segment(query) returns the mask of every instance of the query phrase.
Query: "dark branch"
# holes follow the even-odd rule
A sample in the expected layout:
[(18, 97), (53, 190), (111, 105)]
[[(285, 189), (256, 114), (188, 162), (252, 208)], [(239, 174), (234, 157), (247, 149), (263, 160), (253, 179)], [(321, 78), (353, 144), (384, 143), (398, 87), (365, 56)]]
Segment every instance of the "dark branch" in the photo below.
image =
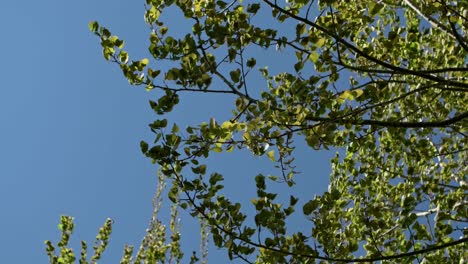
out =
[(424, 73), (417, 70), (412, 70), (404, 68), (399, 67), (376, 58), (368, 54), (352, 44), (347, 41), (343, 38), (320, 25), (309, 20), (294, 14), (280, 7), (276, 4), (268, 0), (263, 0), (267, 5), (296, 20), (304, 23), (316, 29), (321, 31), (327, 35), (335, 39), (335, 40), (356, 53), (356, 54), (361, 56), (385, 68), (390, 69), (396, 72), (396, 73), (412, 75), (424, 78), (430, 80), (458, 87), (468, 88), (468, 84), (449, 80), (430, 74)]
[[(409, 122), (391, 121), (369, 120), (361, 120), (361, 121), (349, 119), (332, 118), (314, 117), (307, 117), (307, 120), (311, 121), (333, 123), (341, 124), (364, 125), (371, 125), (385, 127), (415, 128), (427, 128), (446, 127), (462, 120), (468, 117), (468, 112), (464, 112), (460, 114), (448, 119), (439, 121), (425, 122)], [(304, 128), (303, 128), (294, 131), (304, 130)]]

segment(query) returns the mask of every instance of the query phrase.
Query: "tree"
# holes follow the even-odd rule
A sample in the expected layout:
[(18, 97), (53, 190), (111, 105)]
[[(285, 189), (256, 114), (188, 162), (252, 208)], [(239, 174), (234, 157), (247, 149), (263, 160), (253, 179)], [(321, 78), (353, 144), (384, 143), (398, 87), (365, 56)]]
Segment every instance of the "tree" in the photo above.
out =
[[(227, 250), (229, 258), (237, 258), (249, 263), (345, 263), (382, 261), (408, 263), (453, 263), (467, 259), (468, 237), (467, 161), (468, 73), (468, 1), (412, 0), (313, 1), (293, 0), (279, 2), (270, 0), (230, 2), (205, 0), (147, 0), (144, 18), (151, 30), (148, 49), (152, 59), (130, 60), (123, 41), (95, 21), (89, 27), (101, 40), (104, 58), (118, 64), (130, 84), (160, 91), (157, 100), (150, 101), (150, 106), (160, 118), (149, 124), (156, 137), (153, 145), (141, 141), (142, 152), (159, 166), (161, 184), (169, 184), (169, 197), (174, 206), (186, 210), (206, 224), (215, 245)], [(247, 215), (243, 208), (248, 207), (218, 193), (223, 187), (223, 172), (210, 172), (206, 159), (216, 153), (237, 151), (246, 148), (254, 155), (269, 157), (278, 169), (278, 177), (254, 176), (258, 195), (252, 201), (256, 215)], [(305, 202), (291, 194), (288, 203), (281, 203), (277, 197), (287, 195), (298, 173), (294, 161), (296, 146), (303, 143), (314, 149), (338, 149), (332, 161), (329, 189)], [(165, 116), (179, 104), (179, 96), (185, 93), (210, 93), (235, 96), (231, 117), (220, 122), (207, 118), (206, 122), (189, 126), (182, 132), (176, 124), (170, 125)], [(290, 68), (286, 63), (281, 72), (271, 72), (256, 54), (261, 49), (270, 55), (294, 61)], [(310, 233), (288, 231), (286, 221), (298, 209), (307, 217)], [(178, 15), (191, 24), (191, 31), (171, 35), (171, 23)], [(266, 185), (273, 181), (284, 182), (284, 193), (271, 192)], [(163, 68), (151, 67), (153, 60), (171, 65)], [(258, 84), (261, 78), (265, 87), (252, 89), (252, 83)]]

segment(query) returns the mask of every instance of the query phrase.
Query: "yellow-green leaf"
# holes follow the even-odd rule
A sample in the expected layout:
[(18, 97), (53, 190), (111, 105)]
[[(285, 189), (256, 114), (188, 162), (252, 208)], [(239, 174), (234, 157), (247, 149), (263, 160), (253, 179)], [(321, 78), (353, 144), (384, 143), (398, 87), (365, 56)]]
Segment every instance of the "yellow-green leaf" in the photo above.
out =
[(222, 148), (221, 147), (217, 147), (217, 146), (211, 149), (214, 150), (212, 151), (219, 153), (223, 152), (222, 151)]
[(266, 153), (269, 159), (273, 162), (275, 161), (275, 152), (276, 151), (272, 150)]
[(146, 58), (145, 58), (141, 60), (140, 63), (145, 66), (149, 63), (149, 60)]
[(311, 62), (316, 63), (319, 57), (319, 54), (317, 52), (313, 51), (313, 53), (312, 51), (308, 57)]
[(88, 28), (93, 32), (97, 32), (99, 28), (99, 25), (97, 21), (93, 21), (88, 24)]

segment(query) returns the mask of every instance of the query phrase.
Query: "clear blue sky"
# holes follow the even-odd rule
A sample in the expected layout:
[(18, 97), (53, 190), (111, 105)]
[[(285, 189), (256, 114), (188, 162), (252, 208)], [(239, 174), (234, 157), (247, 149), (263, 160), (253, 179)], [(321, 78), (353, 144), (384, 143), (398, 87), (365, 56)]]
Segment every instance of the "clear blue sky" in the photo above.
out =
[[(0, 94), (0, 213), (0, 250), (2, 263), (48, 263), (43, 242), (47, 239), (57, 241), (59, 237), (57, 226), (61, 214), (75, 216), (76, 229), (72, 239), (75, 246), (79, 240), (93, 241), (99, 227), (107, 217), (114, 218), (115, 224), (110, 246), (103, 256), (101, 263), (119, 263), (124, 243), (139, 246), (151, 214), (151, 201), (156, 185), (155, 177), (157, 168), (140, 153), (139, 140), (151, 140), (152, 135), (147, 126), (155, 117), (148, 105), (148, 99), (157, 97), (157, 92), (147, 92), (142, 88), (131, 87), (122, 76), (119, 69), (102, 58), (99, 41), (88, 29), (87, 24), (92, 20), (97, 20), (126, 41), (126, 47), (130, 54), (140, 58), (149, 56), (146, 51), (148, 29), (143, 20), (144, 1), (85, 0), (72, 2), (55, 0), (37, 1), (21, 1), (5, 0), (0, 7), (0, 21), (2, 36), (0, 47), (2, 62), (0, 66), (1, 85)], [(226, 176), (226, 195), (230, 195), (252, 209), (248, 201), (254, 197), (254, 176), (270, 165), (266, 159), (253, 157), (245, 151), (213, 158), (214, 168)], [(334, 154), (329, 152), (317, 152), (304, 148), (298, 152), (298, 169), (304, 172), (293, 190), (306, 198), (326, 189), (329, 167), (327, 161)], [(226, 106), (233, 98), (187, 95), (182, 98), (181, 104), (171, 116), (182, 128), (231, 111)], [(182, 239), (188, 256), (198, 248), (199, 233), (193, 221), (184, 217), (182, 221)], [(212, 248), (209, 257), (210, 263), (227, 263), (227, 255)], [(299, 209), (296, 220), (291, 226), (307, 224)], [(278, 191), (285, 186), (272, 186)]]

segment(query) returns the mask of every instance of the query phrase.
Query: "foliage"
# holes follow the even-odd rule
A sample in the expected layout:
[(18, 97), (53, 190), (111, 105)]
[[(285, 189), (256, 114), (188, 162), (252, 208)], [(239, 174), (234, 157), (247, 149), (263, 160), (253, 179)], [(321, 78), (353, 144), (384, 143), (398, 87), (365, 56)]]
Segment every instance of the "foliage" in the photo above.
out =
[[(69, 216), (61, 216), (61, 222), (58, 227), (61, 232), (61, 240), (56, 244), (60, 249), (59, 255), (56, 255), (55, 248), (50, 240), (45, 241), (46, 246), (46, 250), (49, 260), (51, 264), (68, 263), (75, 263), (76, 257), (73, 249), (69, 247), (70, 236), (73, 232), (74, 227), (73, 218)], [(80, 258), (79, 263), (87, 264), (88, 263), (96, 263), (101, 257), (101, 255), (106, 248), (108, 244), (110, 235), (112, 230), (112, 219), (107, 219), (102, 227), (100, 228), (98, 236), (96, 237), (95, 246), (93, 246), (94, 252), (91, 258), (91, 262), (88, 262), (87, 257), (87, 243), (84, 241), (81, 242), (81, 247)]]
[[(180, 249), (180, 236), (178, 218), (178, 211), (175, 203), (171, 208), (170, 229), (168, 233), (165, 226), (157, 217), (162, 205), (162, 195), (165, 185), (162, 175), (159, 174), (158, 186), (153, 201), (153, 214), (148, 228), (140, 246), (134, 257), (134, 246), (125, 245), (120, 264), (143, 263), (180, 263), (183, 255)], [(75, 263), (77, 259), (73, 250), (69, 245), (70, 237), (72, 235), (74, 227), (73, 218), (69, 216), (61, 216), (61, 222), (58, 227), (61, 232), (61, 240), (56, 244), (60, 249), (59, 255), (56, 255), (55, 248), (50, 240), (45, 241), (47, 254), (51, 264), (62, 264)], [(87, 256), (87, 243), (81, 240), (80, 264), (95, 264), (101, 257), (109, 242), (113, 223), (112, 219), (107, 219), (104, 224), (100, 229), (93, 247), (94, 252), (89, 263)], [(190, 264), (196, 263), (200, 260), (197, 256), (195, 251), (192, 253)], [(201, 262), (206, 264), (206, 250), (203, 246), (201, 249), (202, 257)], [(202, 236), (202, 245), (206, 243), (206, 237)], [(169, 234), (169, 242), (166, 241)]]
[[(370, 262), (374, 261), (408, 263), (453, 263), (467, 259), (468, 237), (467, 163), (468, 71), (468, 1), (415, 0), (309, 1), (300, 0), (231, 2), (204, 0), (146, 0), (145, 20), (151, 29), (148, 49), (152, 59), (130, 60), (123, 41), (96, 22), (90, 23), (90, 29), (100, 38), (105, 59), (117, 63), (131, 84), (161, 91), (150, 106), (160, 118), (149, 126), (156, 136), (153, 144), (141, 142), (142, 152), (160, 166), (160, 171), (170, 185), (169, 198), (173, 203), (207, 222), (215, 246), (227, 249), (229, 258), (238, 258), (251, 263)], [(258, 195), (252, 201), (257, 213), (248, 217), (242, 205), (219, 193), (223, 186), (223, 173), (211, 171), (206, 161), (211, 154), (247, 149), (254, 155), (267, 156), (277, 166), (280, 177), (254, 176)], [(339, 150), (331, 162), (332, 171), (328, 190), (304, 202), (291, 194), (289, 203), (281, 203), (277, 197), (287, 195), (298, 173), (294, 161), (298, 141), (316, 150), (332, 148)], [(183, 93), (212, 93), (235, 96), (231, 117), (218, 123), (214, 118), (181, 130), (176, 124), (170, 125), (165, 115), (173, 110)], [(298, 207), (307, 218), (310, 233), (288, 231), (286, 222)], [(270, 70), (260, 54), (262, 50), (268, 52), (268, 57), (286, 62), (278, 73)], [(192, 28), (180, 36), (169, 23), (182, 15)], [(271, 192), (266, 186), (272, 181), (285, 182), (284, 193)], [(154, 61), (167, 63), (168, 67), (158, 68), (152, 67)]]

